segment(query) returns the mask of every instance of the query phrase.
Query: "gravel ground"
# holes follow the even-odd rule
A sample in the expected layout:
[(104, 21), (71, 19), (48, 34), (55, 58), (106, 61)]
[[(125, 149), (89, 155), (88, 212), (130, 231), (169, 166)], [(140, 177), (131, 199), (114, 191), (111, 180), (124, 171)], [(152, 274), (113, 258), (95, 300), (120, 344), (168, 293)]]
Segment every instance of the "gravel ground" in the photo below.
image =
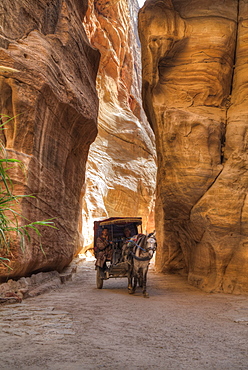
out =
[(134, 296), (127, 293), (127, 279), (110, 279), (104, 282), (103, 290), (96, 290), (94, 262), (82, 262), (71, 282), (67, 282), (58, 289), (33, 298), (26, 299), (21, 304), (4, 305), (0, 306), (0, 349), (1, 353), (0, 370), (28, 370), (49, 369), (58, 370), (107, 369), (111, 370), (154, 369), (172, 370), (177, 369), (196, 369), (227, 370), (248, 369), (248, 296), (241, 295), (213, 294), (204, 293), (189, 285), (179, 276), (158, 274), (151, 268), (148, 274), (148, 290), (151, 298), (143, 298), (140, 289)]

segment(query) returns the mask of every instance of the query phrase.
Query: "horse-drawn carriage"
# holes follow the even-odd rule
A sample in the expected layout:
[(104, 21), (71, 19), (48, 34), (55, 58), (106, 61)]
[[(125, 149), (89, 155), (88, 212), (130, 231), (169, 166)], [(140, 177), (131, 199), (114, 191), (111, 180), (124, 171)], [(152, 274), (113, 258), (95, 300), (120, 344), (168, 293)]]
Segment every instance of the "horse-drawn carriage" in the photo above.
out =
[(146, 235), (142, 234), (142, 217), (126, 217), (118, 218), (116, 217), (94, 222), (94, 251), (96, 259), (96, 271), (97, 269), (96, 280), (97, 288), (100, 289), (103, 287), (103, 281), (112, 278), (128, 278), (128, 287), (129, 293), (134, 293), (137, 283), (142, 287), (144, 296), (149, 296), (146, 292), (146, 277), (149, 263), (156, 248), (156, 240), (154, 234)]

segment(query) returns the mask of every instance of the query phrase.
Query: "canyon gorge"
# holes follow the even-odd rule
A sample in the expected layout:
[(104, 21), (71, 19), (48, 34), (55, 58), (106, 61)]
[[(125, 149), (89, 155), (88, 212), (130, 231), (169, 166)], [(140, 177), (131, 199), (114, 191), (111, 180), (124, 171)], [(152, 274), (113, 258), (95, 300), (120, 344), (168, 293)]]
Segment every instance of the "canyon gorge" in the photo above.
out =
[(92, 248), (93, 220), (116, 216), (143, 216), (143, 231), (154, 230), (154, 209), (156, 178), (156, 161), (155, 138), (142, 107), (141, 94), (141, 72), (140, 49), (137, 28), (138, 2), (122, 0), (109, 4), (105, 1), (58, 1), (54, 2), (36, 1), (34, 6), (30, 3), (4, 1), (1, 7), (3, 30), (1, 41), (1, 113), (5, 122), (10, 116), (15, 118), (6, 124), (3, 132), (5, 145), (9, 155), (22, 160), (25, 167), (25, 176), (17, 166), (10, 172), (16, 194), (33, 194), (36, 198), (27, 198), (19, 205), (20, 211), (29, 221), (53, 219), (58, 230), (42, 227), (42, 249), (39, 240), (34, 234), (31, 242), (27, 243), (25, 253), (21, 251), (17, 241), (12, 249), (11, 272), (4, 265), (0, 266), (2, 275), (17, 276), (54, 269), (61, 271), (77, 253)]
[(54, 219), (57, 229), (42, 228), (42, 250), (39, 239), (34, 235), (23, 253), (17, 240), (12, 246), (10, 258), (11, 271), (1, 264), (0, 276), (24, 276), (37, 271), (62, 270), (81, 249), (91, 248), (94, 220), (104, 217), (127, 216), (142, 216), (144, 230), (151, 231), (155, 228), (158, 244), (156, 267), (159, 272), (181, 273), (192, 284), (209, 292), (248, 293), (248, 251), (247, 150), (247, 78), (248, 0), (147, 0), (140, 11), (136, 0), (57, 0), (50, 2), (44, 0), (20, 1), (3, 0), (0, 5), (0, 111), (3, 123), (9, 115), (14, 120), (7, 122), (1, 136), (9, 156), (22, 160), (25, 171), (14, 165), (10, 172), (16, 194), (33, 194), (36, 198), (26, 198), (19, 204), (20, 212), (29, 220)]

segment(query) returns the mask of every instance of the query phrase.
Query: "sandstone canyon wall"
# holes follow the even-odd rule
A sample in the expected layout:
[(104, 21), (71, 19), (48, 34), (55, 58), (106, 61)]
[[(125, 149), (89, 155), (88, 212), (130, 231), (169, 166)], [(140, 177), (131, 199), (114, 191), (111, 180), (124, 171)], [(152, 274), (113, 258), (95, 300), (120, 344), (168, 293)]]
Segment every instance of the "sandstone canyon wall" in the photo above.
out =
[(248, 34), (248, 0), (147, 0), (139, 15), (139, 28), (142, 47), (144, 107), (155, 133), (158, 158), (158, 170), (156, 216), (156, 227), (158, 238), (157, 266), (160, 271), (177, 271), (186, 272), (191, 283), (207, 291), (221, 291), (233, 293), (248, 292), (248, 203), (247, 199), (248, 181), (247, 133), (248, 123), (248, 71), (247, 56)]
[(92, 243), (93, 220), (97, 219), (118, 216), (142, 216), (144, 229), (150, 230), (154, 228), (153, 209), (156, 178), (156, 156), (154, 135), (147, 121), (142, 107), (141, 96), (141, 72), (140, 47), (137, 32), (137, 24), (138, 5), (137, 1), (119, 0), (121, 1), (90, 0), (88, 11), (85, 18), (85, 26), (87, 34), (93, 46), (100, 50), (101, 58), (97, 80), (97, 88), (100, 102), (98, 122), (98, 135), (95, 142), (91, 145), (87, 167), (87, 173), (84, 200), (83, 233), (85, 240), (84, 244), (86, 248)]
[[(22, 202), (20, 211), (31, 221), (41, 220), (55, 217), (56, 230), (46, 228), (42, 232), (42, 244), (45, 255), (41, 251), (39, 240), (33, 239), (32, 243), (26, 245), (26, 251), (23, 255), (17, 244), (12, 252), (11, 275), (16, 276), (25, 275), (39, 269), (61, 269), (70, 262), (78, 247), (78, 223), (81, 212), (81, 191), (84, 180), (87, 156), (90, 144), (94, 141), (97, 133), (97, 123), (98, 101), (95, 82), (100, 56), (99, 52), (91, 47), (86, 36), (82, 23), (87, 7), (87, 0), (59, 0), (53, 1), (37, 0), (31, 1), (13, 0), (2, 0), (0, 6), (0, 113), (16, 117), (8, 123), (4, 132), (5, 144), (10, 157), (21, 159), (25, 166), (25, 174), (16, 168), (12, 174), (16, 193), (36, 194), (36, 199), (29, 199)], [(5, 275), (7, 270), (1, 268), (0, 274)]]

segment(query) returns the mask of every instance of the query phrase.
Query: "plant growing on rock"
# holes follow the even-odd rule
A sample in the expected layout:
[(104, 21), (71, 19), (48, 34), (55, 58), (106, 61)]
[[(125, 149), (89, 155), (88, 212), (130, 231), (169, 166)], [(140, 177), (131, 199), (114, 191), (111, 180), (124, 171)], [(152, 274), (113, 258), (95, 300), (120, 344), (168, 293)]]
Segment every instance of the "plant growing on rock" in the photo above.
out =
[[(16, 235), (20, 241), (20, 245), (23, 252), (25, 251), (25, 238), (30, 241), (31, 239), (30, 231), (33, 230), (38, 236), (40, 239), (41, 235), (39, 230), (39, 226), (46, 226), (56, 228), (52, 219), (40, 221), (31, 222), (16, 210), (18, 205), (23, 198), (28, 197), (35, 197), (32, 195), (15, 195), (13, 191), (13, 184), (9, 175), (11, 168), (16, 165), (23, 166), (21, 161), (13, 158), (9, 158), (2, 139), (0, 139), (0, 264), (5, 267), (11, 270), (10, 262), (10, 258), (12, 256), (11, 246), (13, 242), (13, 239)], [(4, 125), (8, 123), (12, 118), (6, 115), (0, 115), (0, 131), (5, 129)], [(27, 222), (25, 225), (20, 225), (20, 220)], [(40, 247), (43, 253), (44, 253), (41, 242)], [(3, 117), (5, 121), (3, 124)]]

